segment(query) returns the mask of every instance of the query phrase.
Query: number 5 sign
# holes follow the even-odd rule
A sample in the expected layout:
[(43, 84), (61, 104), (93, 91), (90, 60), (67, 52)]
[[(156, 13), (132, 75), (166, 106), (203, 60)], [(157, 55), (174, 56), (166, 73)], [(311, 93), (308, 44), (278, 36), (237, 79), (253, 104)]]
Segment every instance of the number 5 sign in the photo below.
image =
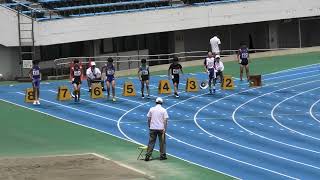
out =
[(91, 86), (91, 98), (95, 99), (99, 98), (103, 98), (104, 96), (102, 90), (101, 84), (99, 83), (93, 83)]
[(58, 89), (57, 99), (60, 101), (64, 101), (71, 100), (71, 95), (69, 90), (68, 87), (64, 86), (60, 86)]
[(132, 82), (125, 82), (123, 86), (123, 96), (136, 96), (135, 88)]
[(232, 76), (228, 75), (224, 75), (222, 84), (221, 85), (222, 89), (225, 90), (233, 90), (234, 88), (234, 82), (232, 78)]

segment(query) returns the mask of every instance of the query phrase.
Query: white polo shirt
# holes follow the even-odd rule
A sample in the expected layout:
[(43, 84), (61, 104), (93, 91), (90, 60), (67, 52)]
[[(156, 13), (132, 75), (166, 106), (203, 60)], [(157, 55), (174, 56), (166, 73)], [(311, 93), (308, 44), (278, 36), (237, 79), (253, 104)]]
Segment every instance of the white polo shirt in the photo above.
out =
[(89, 79), (91, 79), (100, 78), (101, 76), (101, 70), (100, 72), (99, 68), (95, 67), (95, 68), (93, 71), (90, 66), (86, 71), (86, 74)]
[(214, 37), (210, 39), (210, 43), (212, 50), (213, 53), (219, 54), (220, 52), (219, 46), (221, 43), (220, 39), (216, 36), (214, 36)]
[(219, 63), (217, 62), (215, 62), (215, 69), (218, 71), (224, 71), (224, 66), (222, 61), (220, 59)]
[(155, 130), (162, 130), (166, 127), (164, 127), (165, 119), (168, 119), (169, 117), (166, 109), (165, 109), (159, 104), (158, 104), (154, 107), (150, 108), (150, 109), (147, 115), (148, 118), (151, 118), (150, 127), (150, 129)]

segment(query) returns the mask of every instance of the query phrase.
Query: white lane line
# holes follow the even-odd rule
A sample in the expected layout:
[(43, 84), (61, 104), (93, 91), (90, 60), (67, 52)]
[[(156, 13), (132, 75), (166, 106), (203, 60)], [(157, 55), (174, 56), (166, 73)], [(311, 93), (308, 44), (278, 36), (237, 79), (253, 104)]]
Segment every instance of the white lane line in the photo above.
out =
[[(195, 119), (195, 123), (201, 130), (207, 134), (216, 138), (218, 138), (225, 142), (247, 149), (258, 152), (264, 154), (268, 155), (281, 159), (285, 160), (299, 164), (314, 168), (320, 170), (320, 167), (315, 166), (301, 162), (297, 161), (287, 158), (280, 156), (267, 152), (253, 148), (236, 143), (219, 137), (211, 133), (206, 130), (201, 126), (199, 125), (197, 120)], [(255, 135), (252, 133), (250, 133), (250, 135)], [(242, 132), (244, 131), (240, 131), (238, 132)], [(196, 114), (195, 117), (196, 118)], [(231, 129), (230, 127), (229, 129)], [(234, 129), (233, 127), (232, 129)]]
[(320, 102), (320, 98), (319, 100), (312, 104), (309, 110), (309, 113), (314, 120), (320, 123), (320, 120), (316, 117), (315, 116), (313, 113), (313, 110), (316, 104), (318, 104)]
[[(104, 119), (112, 121), (117, 122), (117, 120), (112, 119), (102, 116), (92, 113), (78, 109), (68, 106), (58, 103), (53, 102), (42, 98), (39, 99), (42, 101), (43, 101), (47, 102), (51, 104), (53, 104), (64, 107), (65, 108), (72, 109), (72, 110), (80, 112), (94, 116)], [(20, 92), (16, 92), (16, 93), (24, 96), (25, 94)]]
[(316, 140), (320, 140), (320, 138), (315, 137), (304, 133), (302, 133), (286, 126), (279, 122), (275, 116), (274, 117), (274, 112), (277, 107), (281, 104), (285, 102), (290, 99), (294, 98), (302, 94), (312, 91), (319, 89), (320, 89), (320, 87), (316, 87), (318, 88), (314, 88), (306, 91), (303, 91), (293, 96), (287, 98), (283, 100), (274, 106), (272, 110), (271, 111), (271, 116), (274, 121), (278, 124), (284, 128), (294, 132), (300, 135), (311, 138)]
[[(265, 96), (273, 93), (276, 92), (287, 89), (299, 86), (316, 82), (320, 81), (320, 80), (316, 80), (314, 81), (310, 81), (308, 82), (295, 85), (269, 92), (251, 99), (247, 101), (239, 106), (233, 111), (232, 116), (233, 122), (239, 126), (242, 129), (259, 137), (263, 139), (264, 139), (281, 144), (298, 149), (307, 151), (315, 153), (320, 154), (320, 152), (318, 151), (313, 150), (297, 146), (290, 144), (285, 143), (281, 141), (278, 141), (274, 139), (270, 138), (264, 136), (253, 132), (247, 129), (238, 123), (238, 122), (235, 117), (236, 112), (242, 107), (250, 102), (263, 96)], [(304, 77), (307, 78), (309, 77)]]
[[(88, 102), (102, 106), (118, 110), (125, 112), (128, 111), (126, 110), (112, 106), (108, 106), (110, 105), (100, 103), (93, 101), (82, 98), (81, 100), (84, 101)], [(50, 92), (57, 94), (57, 92), (52, 90), (47, 90)]]
[[(194, 163), (195, 162), (188, 161), (184, 159), (174, 156), (175, 157), (179, 159), (181, 159), (187, 162), (189, 162), (193, 164), (199, 165), (201, 167), (202, 167), (219, 172), (226, 175), (239, 179), (241, 178), (236, 177), (231, 175), (214, 169), (204, 166)], [(210, 151), (193, 145), (182, 141), (178, 139), (173, 137), (173, 136), (168, 135), (168, 136), (170, 139), (174, 139), (178, 142), (185, 144), (191, 147), (199, 149), (205, 151)], [(125, 137), (133, 142), (137, 143), (138, 144), (142, 144), (134, 140), (128, 136), (122, 131), (121, 132)], [(288, 70), (286, 70), (273, 73), (268, 74), (268, 75), (277, 74), (277, 73), (290, 71), (290, 69)], [(232, 96), (240, 93), (233, 93), (235, 94), (228, 95), (228, 97)], [(293, 80), (289, 80), (285, 81), (281, 81), (283, 82), (281, 83), (291, 81)], [(193, 97), (187, 99), (192, 99), (197, 96), (193, 96), (195, 97)], [(277, 84), (279, 83), (272, 83), (274, 84), (270, 84), (270, 85)], [(201, 96), (207, 94), (206, 92), (205, 94), (199, 95)], [(121, 129), (121, 127), (119, 126), (117, 127)], [(119, 119), (119, 122), (122, 120), (120, 119)], [(294, 69), (298, 69), (296, 68), (291, 68)], [(304, 79), (302, 78), (297, 78), (300, 79)], [(176, 126), (175, 124), (172, 126)], [(281, 77), (280, 75), (278, 78)], [(251, 88), (250, 90), (247, 91), (251, 91)], [(177, 105), (180, 103), (175, 104)], [(169, 107), (170, 108), (174, 106)], [(223, 99), (225, 98), (220, 98)], [(300, 68), (302, 68), (301, 66)], [(266, 78), (265, 80), (267, 80)], [(268, 86), (267, 84), (266, 86)]]
[[(132, 100), (125, 98), (117, 96), (116, 97), (116, 98), (121, 99), (127, 101), (136, 103), (140, 104), (144, 104), (142, 103), (141, 102)], [(87, 91), (89, 90), (86, 88), (80, 88)]]

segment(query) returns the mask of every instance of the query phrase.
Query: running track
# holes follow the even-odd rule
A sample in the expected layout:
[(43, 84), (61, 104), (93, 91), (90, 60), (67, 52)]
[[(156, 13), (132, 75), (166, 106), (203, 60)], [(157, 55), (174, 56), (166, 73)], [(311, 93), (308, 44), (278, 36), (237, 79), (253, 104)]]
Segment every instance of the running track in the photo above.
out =
[[(316, 64), (282, 71), (275, 73), (263, 75), (263, 88), (248, 88), (247, 83), (236, 82), (237, 88), (233, 91), (219, 91), (214, 95), (208, 95), (206, 91), (202, 90), (197, 93), (189, 93), (181, 92), (179, 100), (171, 96), (160, 95), (165, 98), (164, 107), (168, 110), (170, 118), (167, 136), (167, 152), (171, 155), (195, 164), (241, 179), (319, 179), (320, 173), (320, 65)], [(146, 114), (149, 108), (154, 105), (154, 100), (157, 95), (157, 84), (158, 80), (167, 78), (163, 76), (152, 76), (152, 99), (148, 100), (138, 97), (121, 97), (121, 88), (116, 89), (119, 97), (115, 103), (105, 99), (91, 100), (86, 90), (86, 83), (83, 84), (82, 99), (80, 103), (68, 102), (61, 102), (56, 100), (56, 91), (58, 86), (65, 85), (72, 86), (67, 82), (42, 83), (41, 90), (41, 106), (36, 106), (24, 103), (24, 89), (31, 86), (26, 84), (0, 86), (0, 99), (21, 106), (59, 118), (63, 120), (93, 129), (141, 144), (146, 144), (148, 140), (148, 132), (146, 120)], [(185, 75), (196, 77), (200, 80), (207, 78), (204, 73)], [(117, 80), (118, 87), (122, 87), (123, 82), (128, 79), (121, 78)], [(138, 79), (132, 78), (136, 88), (140, 89)], [(184, 89), (185, 85), (181, 85), (179, 89)]]

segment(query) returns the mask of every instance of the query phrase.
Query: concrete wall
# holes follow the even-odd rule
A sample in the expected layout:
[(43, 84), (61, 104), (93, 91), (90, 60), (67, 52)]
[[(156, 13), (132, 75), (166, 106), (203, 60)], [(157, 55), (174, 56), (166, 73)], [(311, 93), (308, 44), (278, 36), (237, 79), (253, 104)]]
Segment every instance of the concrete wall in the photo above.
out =
[(20, 68), (19, 62), (18, 51), (19, 49), (16, 47), (5, 47), (1, 45), (0, 46), (0, 65), (1, 63), (0, 69), (0, 73), (3, 74), (5, 80), (10, 80), (14, 79), (16, 76), (20, 76), (21, 69)]
[(0, 33), (0, 45), (9, 46), (17, 46), (19, 45), (18, 36), (18, 20), (17, 15), (15, 12), (1, 6), (0, 7), (0, 26), (1, 28)]
[[(36, 45), (46, 45), (108, 38), (141, 34), (146, 34), (160, 32), (165, 32), (199, 28), (226, 25), (248, 23), (276, 20), (292, 18), (316, 16), (320, 15), (320, 1), (316, 0), (257, 0), (244, 2), (226, 3), (204, 6), (191, 6), (180, 8), (145, 11), (118, 14), (75, 18), (68, 18), (60, 20), (37, 22), (35, 24), (35, 35)], [(7, 25), (6, 30), (0, 35), (0, 39), (6, 38), (0, 44), (7, 46), (17, 46), (17, 41), (15, 37), (17, 37), (16, 22), (13, 13), (1, 8), (0, 21)]]

